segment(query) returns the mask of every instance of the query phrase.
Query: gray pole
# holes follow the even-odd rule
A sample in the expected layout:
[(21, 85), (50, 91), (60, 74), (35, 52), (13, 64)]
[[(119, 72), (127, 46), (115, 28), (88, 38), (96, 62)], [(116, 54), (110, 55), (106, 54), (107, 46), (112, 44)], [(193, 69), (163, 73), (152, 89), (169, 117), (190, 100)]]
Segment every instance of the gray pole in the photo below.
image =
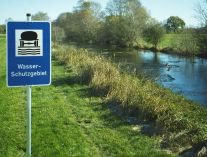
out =
[(31, 86), (27, 86), (27, 147), (26, 152), (27, 150), (28, 157), (31, 157), (31, 95), (32, 91)]
[(25, 15), (27, 16), (27, 20), (28, 22), (31, 21), (31, 15), (32, 14), (28, 13)]
[[(31, 98), (32, 90), (31, 86), (27, 86), (27, 145), (26, 152), (28, 157), (31, 157), (31, 130), (32, 132), (31, 127)], [(27, 16), (27, 20), (28, 22), (31, 21), (31, 15), (32, 14), (28, 13), (25, 15)]]

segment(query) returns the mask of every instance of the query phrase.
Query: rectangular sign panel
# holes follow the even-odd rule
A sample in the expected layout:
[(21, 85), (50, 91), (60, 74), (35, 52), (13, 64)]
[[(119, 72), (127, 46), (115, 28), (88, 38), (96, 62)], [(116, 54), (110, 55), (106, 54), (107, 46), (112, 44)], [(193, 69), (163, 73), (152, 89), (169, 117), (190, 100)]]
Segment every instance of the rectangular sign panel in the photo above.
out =
[(51, 82), (51, 22), (8, 22), (7, 25), (7, 85), (11, 87), (15, 86), (42, 85), (49, 85)]

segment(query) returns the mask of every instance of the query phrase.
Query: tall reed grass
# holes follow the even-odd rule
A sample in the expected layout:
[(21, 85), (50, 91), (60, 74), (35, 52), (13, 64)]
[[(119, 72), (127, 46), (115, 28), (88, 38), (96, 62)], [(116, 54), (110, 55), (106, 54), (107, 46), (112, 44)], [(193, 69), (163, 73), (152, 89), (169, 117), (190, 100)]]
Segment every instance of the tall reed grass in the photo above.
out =
[(154, 122), (157, 128), (161, 129), (160, 135), (162, 138), (165, 146), (174, 148), (182, 146), (186, 146), (197, 143), (206, 139), (207, 137), (207, 123), (206, 119), (207, 115), (207, 110), (192, 102), (154, 83), (152, 81), (137, 77), (124, 73), (114, 63), (99, 55), (90, 53), (85, 49), (79, 49), (71, 47), (67, 48), (57, 46), (53, 56), (68, 69), (72, 69), (78, 77), (80, 82), (90, 84), (93, 94), (105, 97), (107, 101), (120, 105), (120, 107), (130, 112), (135, 112), (136, 117), (146, 121)]

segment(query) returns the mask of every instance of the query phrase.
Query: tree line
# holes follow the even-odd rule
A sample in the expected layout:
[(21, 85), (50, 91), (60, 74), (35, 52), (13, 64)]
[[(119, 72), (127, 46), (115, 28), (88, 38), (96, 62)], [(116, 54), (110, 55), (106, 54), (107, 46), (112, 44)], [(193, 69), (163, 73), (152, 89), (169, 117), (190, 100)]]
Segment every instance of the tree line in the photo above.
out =
[(184, 28), (185, 24), (183, 20), (178, 17), (173, 16), (168, 19), (166, 24), (164, 25), (153, 19), (150, 16), (139, 0), (110, 0), (107, 5), (104, 11), (101, 10), (101, 5), (92, 1), (87, 1), (79, 0), (77, 7), (75, 7), (73, 12), (62, 13), (54, 22), (53, 33), (54, 31), (54, 39), (58, 41), (61, 40), (72, 41), (84, 43), (97, 43), (103, 45), (116, 45), (120, 47), (130, 47), (138, 44), (139, 39), (142, 38), (154, 45), (156, 47), (166, 31), (171, 33), (171, 31), (176, 32), (180, 29)]
[[(152, 18), (141, 3), (140, 0), (109, 0), (109, 1), (105, 9), (103, 11), (100, 4), (92, 1), (79, 0), (76, 7), (70, 12), (61, 13), (56, 20), (52, 21), (53, 40), (57, 42), (61, 42), (63, 41), (68, 42), (72, 41), (73, 42), (94, 44), (105, 45), (115, 45), (118, 47), (131, 47), (140, 45), (140, 40), (143, 40), (152, 45), (154, 45), (155, 50), (165, 34), (168, 33), (184, 34), (182, 41), (179, 43), (188, 45), (189, 42), (194, 44), (197, 42), (195, 47), (198, 45), (201, 49), (205, 49), (205, 44), (207, 40), (206, 34), (207, 19), (207, 6), (207, 1), (205, 0), (197, 6), (197, 10), (196, 10), (198, 17), (203, 24), (203, 27), (198, 29), (188, 28), (187, 30), (185, 27), (185, 23), (180, 17), (176, 16), (171, 16), (167, 19), (165, 23), (161, 23)], [(38, 12), (32, 16), (32, 20), (36, 21), (49, 20), (47, 13), (42, 12)], [(0, 33), (5, 33), (5, 25), (0, 25)]]
[(94, 43), (115, 45), (124, 46), (129, 46), (133, 44), (141, 35), (142, 31), (147, 23), (149, 16), (145, 9), (138, 0), (111, 0), (106, 7), (105, 11), (102, 11), (100, 4), (90, 1), (79, 1), (77, 7), (75, 7), (73, 12), (63, 13), (58, 17), (54, 24), (57, 30), (61, 30), (61, 28), (65, 35), (65, 40), (87, 43)]
[[(79, 0), (77, 5), (72, 12), (68, 12), (60, 14), (58, 18), (53, 22), (53, 39), (57, 41), (74, 41), (80, 43), (90, 43), (104, 45), (115, 45), (119, 47), (126, 47), (139, 46), (140, 39), (144, 39), (145, 42), (152, 44), (156, 50), (159, 43), (163, 38), (164, 34), (169, 33), (185, 34), (182, 43), (186, 43), (187, 47), (189, 42), (195, 44), (195, 42), (202, 43), (206, 42), (206, 37), (202, 37), (197, 35), (201, 29), (186, 29), (184, 20), (177, 16), (171, 16), (167, 19), (165, 23), (161, 23), (152, 18), (146, 10), (139, 0), (110, 0), (106, 6), (105, 10), (102, 10), (100, 4), (92, 1)], [(206, 25), (206, 20), (204, 14), (207, 15), (207, 9), (203, 10), (202, 14), (200, 9), (197, 13), (205, 24), (204, 23), (204, 29)], [(203, 44), (198, 44), (199, 46), (203, 47)], [(194, 41), (188, 41), (185, 39), (192, 40)], [(204, 32), (207, 33), (205, 29)], [(198, 8), (202, 6), (198, 6)]]

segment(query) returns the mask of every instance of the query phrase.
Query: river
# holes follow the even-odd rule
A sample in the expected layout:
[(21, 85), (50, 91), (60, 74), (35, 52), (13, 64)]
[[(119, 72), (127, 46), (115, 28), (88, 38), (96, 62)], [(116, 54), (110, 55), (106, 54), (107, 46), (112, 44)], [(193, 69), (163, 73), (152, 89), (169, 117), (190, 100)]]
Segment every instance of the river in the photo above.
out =
[(196, 57), (187, 57), (164, 53), (158, 53), (160, 52), (155, 53), (151, 51), (145, 50), (129, 50), (127, 51), (114, 51), (112, 52), (102, 51), (102, 54), (108, 55), (116, 62), (121, 64), (126, 70), (131, 71), (137, 74), (141, 74), (145, 76), (154, 80), (158, 83), (167, 88), (169, 88), (173, 91), (182, 95), (189, 99), (190, 99), (202, 105), (207, 107), (207, 59), (204, 59)]

